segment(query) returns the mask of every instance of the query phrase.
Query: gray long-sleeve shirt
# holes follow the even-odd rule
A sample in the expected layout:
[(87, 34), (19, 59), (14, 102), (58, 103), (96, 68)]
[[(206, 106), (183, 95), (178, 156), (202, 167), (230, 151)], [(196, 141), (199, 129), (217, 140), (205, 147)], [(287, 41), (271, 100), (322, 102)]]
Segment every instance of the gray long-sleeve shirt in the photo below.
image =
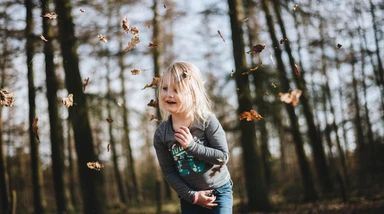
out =
[(166, 121), (162, 122), (158, 127), (154, 136), (154, 146), (156, 150), (157, 156), (161, 169), (166, 180), (173, 189), (184, 199), (192, 203), (194, 195), (196, 191), (214, 189), (221, 186), (230, 180), (230, 175), (226, 165), (228, 161), (229, 155), (228, 146), (225, 133), (217, 118), (211, 113), (206, 122), (200, 125), (195, 123), (189, 128), (194, 140), (189, 145), (186, 149), (183, 149), (179, 143), (175, 140), (171, 117)]

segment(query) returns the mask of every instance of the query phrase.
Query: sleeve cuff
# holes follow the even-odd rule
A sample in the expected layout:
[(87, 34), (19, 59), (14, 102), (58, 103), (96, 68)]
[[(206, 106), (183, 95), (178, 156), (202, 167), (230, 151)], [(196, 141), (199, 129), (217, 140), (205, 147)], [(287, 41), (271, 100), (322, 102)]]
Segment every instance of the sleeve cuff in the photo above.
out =
[(195, 192), (194, 197), (193, 204), (196, 204), (198, 200), (198, 192)]

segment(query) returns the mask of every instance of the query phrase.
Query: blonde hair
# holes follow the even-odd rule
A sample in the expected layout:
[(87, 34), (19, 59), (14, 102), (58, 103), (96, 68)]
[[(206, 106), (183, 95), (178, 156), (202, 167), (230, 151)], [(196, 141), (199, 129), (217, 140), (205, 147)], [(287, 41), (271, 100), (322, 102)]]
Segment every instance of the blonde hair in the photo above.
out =
[[(194, 119), (200, 123), (204, 123), (207, 118), (208, 114), (211, 113), (211, 101), (208, 96), (204, 86), (203, 81), (202, 75), (199, 68), (191, 63), (185, 62), (175, 62), (168, 67), (163, 74), (159, 82), (157, 94), (159, 99), (162, 92), (161, 88), (163, 84), (163, 82), (168, 81), (168, 85), (172, 80), (178, 93), (182, 94), (181, 98), (182, 100), (181, 112), (193, 112)], [(170, 115), (168, 111), (167, 112), (159, 101), (160, 113), (163, 121), (167, 120)]]

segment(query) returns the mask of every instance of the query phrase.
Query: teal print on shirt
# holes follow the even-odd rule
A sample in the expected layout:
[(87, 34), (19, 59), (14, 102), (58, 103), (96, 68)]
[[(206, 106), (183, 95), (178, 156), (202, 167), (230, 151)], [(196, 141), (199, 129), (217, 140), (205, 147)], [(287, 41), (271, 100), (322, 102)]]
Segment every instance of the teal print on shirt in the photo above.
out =
[[(189, 165), (189, 168), (193, 170), (194, 172), (198, 173), (203, 171), (205, 167), (205, 163), (203, 161), (196, 159), (194, 159), (194, 157), (190, 155), (186, 152), (179, 146), (178, 147), (176, 143), (172, 146), (171, 153), (174, 159), (177, 163), (177, 167), (180, 175), (183, 176), (190, 174), (190, 170), (184, 168), (183, 170), (182, 165), (183, 161), (187, 161)], [(196, 165), (195, 161), (199, 163)]]

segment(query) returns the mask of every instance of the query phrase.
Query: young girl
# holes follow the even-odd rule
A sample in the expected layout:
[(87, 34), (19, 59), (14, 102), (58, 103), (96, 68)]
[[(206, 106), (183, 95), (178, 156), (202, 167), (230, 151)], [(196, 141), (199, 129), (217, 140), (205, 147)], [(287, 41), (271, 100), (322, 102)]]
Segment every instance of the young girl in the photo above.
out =
[(224, 214), (231, 214), (233, 201), (232, 190), (232, 183), (230, 175), (226, 165), (228, 161), (229, 155), (225, 132), (218, 120), (211, 111), (210, 106), (210, 101), (205, 90), (201, 73), (199, 69), (193, 64), (186, 62), (177, 62), (168, 67), (161, 79), (158, 92), (159, 104), (163, 121), (158, 127), (154, 136), (154, 144), (161, 169), (166, 180), (169, 184), (180, 196), (181, 210), (183, 214), (195, 213)]

